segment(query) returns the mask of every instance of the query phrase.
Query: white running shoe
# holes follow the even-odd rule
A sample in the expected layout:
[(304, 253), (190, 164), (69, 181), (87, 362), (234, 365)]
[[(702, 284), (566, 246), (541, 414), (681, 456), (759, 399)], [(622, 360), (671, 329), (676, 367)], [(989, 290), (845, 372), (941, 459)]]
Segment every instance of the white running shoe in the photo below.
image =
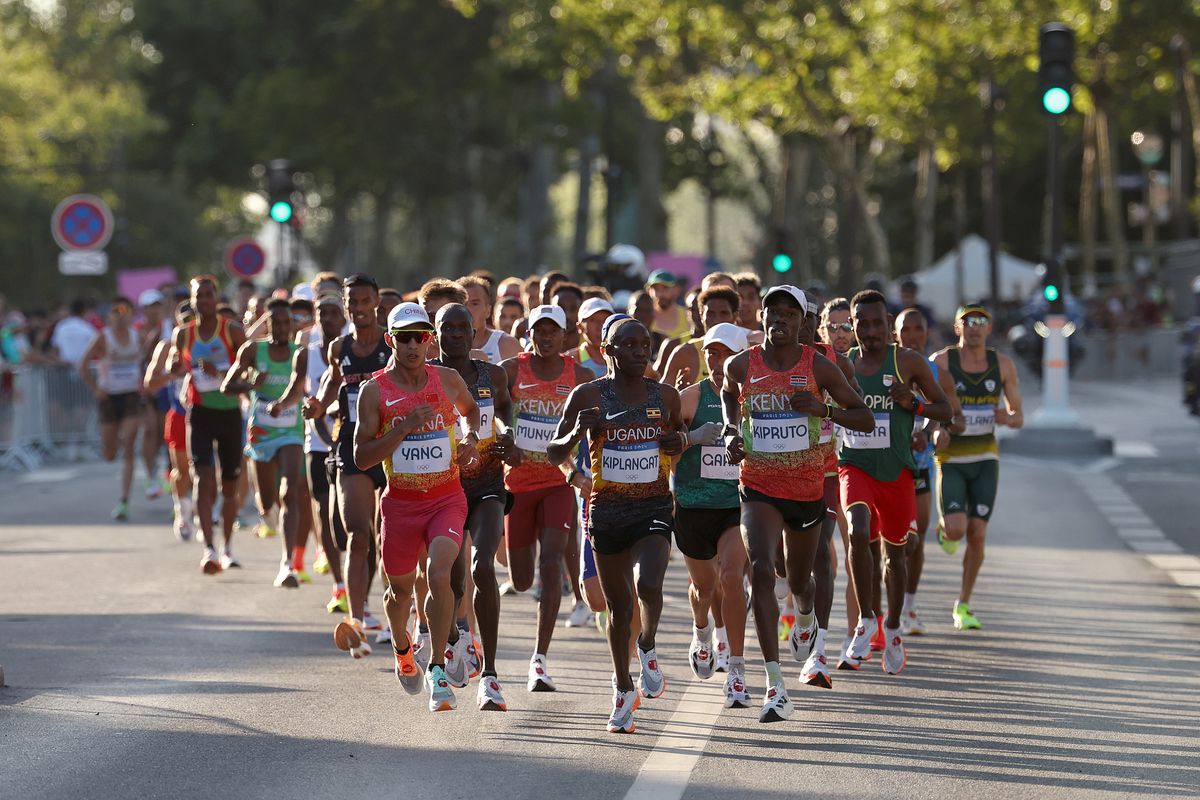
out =
[(647, 651), (642, 651), (639, 645), (635, 645), (641, 664), (641, 672), (638, 682), (638, 688), (644, 698), (652, 699), (660, 697), (665, 690), (665, 678), (660, 668), (655, 647)]
[(860, 669), (861, 661), (850, 654), (850, 646), (853, 641), (851, 637), (847, 637), (841, 649), (837, 666), (837, 670), (851, 670), (856, 671)]
[(551, 692), (556, 691), (556, 685), (548, 673), (546, 660), (544, 656), (535, 655), (530, 660), (528, 673), (527, 688), (528, 692)]
[(794, 706), (787, 694), (786, 688), (780, 684), (769, 687), (759, 717), (759, 723), (766, 723), (780, 721), (790, 718), (794, 710)]
[(715, 672), (728, 672), (730, 668), (730, 649), (727, 641), (717, 637), (715, 645)]
[(362, 621), (365, 630), (372, 631), (378, 631), (383, 629), (383, 623), (370, 612), (364, 605), (364, 613)]
[(458, 640), (452, 645), (448, 643), (444, 651), (445, 661), (445, 674), (447, 679), (454, 688), (462, 688), (468, 685), (469, 666), (467, 662), (467, 655), (466, 650), (469, 637), (460, 633)]
[(507, 580), (499, 585), (499, 592), (501, 596), (510, 596), (520, 594), (512, 582)]
[(223, 570), (227, 570), (241, 567), (240, 563), (233, 554), (230, 548), (227, 546), (222, 554), (220, 558), (220, 565)]
[(434, 712), (455, 710), (456, 704), (456, 699), (444, 671), (441, 666), (435, 666), (425, 674), (426, 685), (430, 692), (429, 707), (430, 711)]
[(173, 529), (176, 536), (181, 542), (187, 542), (191, 540), (193, 536), (193, 530), (190, 520), (181, 514), (175, 517), (173, 525)]
[(565, 624), (567, 628), (586, 627), (591, 621), (592, 612), (589, 607), (582, 601), (576, 603)]
[(299, 579), (294, 569), (287, 563), (282, 563), (274, 581), (274, 586), (278, 588), (299, 588)]
[(376, 634), (375, 643), (377, 647), (384, 644), (389, 644), (393, 642), (392, 634), (389, 626), (385, 624), (384, 628)]
[(750, 708), (751, 698), (745, 683), (744, 668), (740, 667), (731, 667), (725, 682), (725, 708)]
[(879, 623), (877, 618), (864, 619), (860, 617), (859, 623), (847, 649), (847, 654), (858, 661), (867, 660), (870, 656), (870, 647), (871, 639), (875, 636)]
[(497, 678), (493, 676), (483, 677), (479, 682), (477, 699), (479, 711), (507, 711), (507, 707), (502, 694)]
[(883, 671), (887, 674), (898, 674), (903, 670), (906, 664), (906, 652), (899, 628), (889, 630), (885, 625), (884, 630), (886, 641), (886, 645), (881, 658)]
[(802, 682), (808, 685), (829, 689), (833, 687), (825, 654), (814, 650), (808, 657), (802, 669), (800, 677)]
[(222, 567), (215, 548), (211, 547), (206, 547), (203, 554), (200, 567), (203, 573), (209, 575), (215, 574), (221, 571)]
[(925, 633), (926, 629), (923, 623), (920, 619), (915, 608), (915, 607), (902, 614), (900, 628), (901, 635), (906, 637), (916, 635), (921, 635)]
[(607, 725), (608, 733), (633, 733), (637, 729), (633, 719), (633, 714), (636, 704), (637, 692), (632, 690), (627, 692), (614, 691), (613, 702), (613, 710)]
[(715, 658), (712, 646), (711, 638), (707, 641), (701, 641), (694, 627), (689, 653), (689, 662), (693, 672), (699, 680), (706, 680), (711, 678), (715, 670)]
[(793, 625), (788, 637), (789, 649), (794, 659), (799, 662), (804, 662), (812, 652), (816, 640), (817, 622), (814, 614), (811, 624), (802, 630), (799, 625)]
[(422, 633), (418, 632), (413, 647), (414, 657), (417, 663), (421, 668), (423, 672), (428, 672), (431, 652), (430, 634), (427, 632)]

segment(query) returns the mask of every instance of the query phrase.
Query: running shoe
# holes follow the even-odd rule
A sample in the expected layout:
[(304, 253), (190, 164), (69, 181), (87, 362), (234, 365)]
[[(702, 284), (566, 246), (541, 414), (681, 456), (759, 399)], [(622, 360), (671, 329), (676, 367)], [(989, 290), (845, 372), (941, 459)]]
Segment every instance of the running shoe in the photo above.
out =
[(633, 713), (635, 709), (636, 691), (621, 692), (615, 690), (613, 698), (613, 710), (607, 724), (607, 730), (611, 733), (633, 733), (637, 730), (633, 718)]
[(715, 647), (715, 663), (714, 667), (716, 672), (729, 672), (730, 652), (728, 641), (717, 637)]
[(477, 698), (479, 711), (507, 711), (507, 707), (502, 694), (500, 684), (495, 676), (486, 676), (479, 682)]
[(429, 704), (430, 711), (434, 712), (454, 710), (456, 706), (456, 700), (442, 666), (436, 664), (425, 674), (425, 681), (430, 693)]
[(313, 571), (318, 574), (324, 575), (329, 573), (330, 569), (330, 563), (323, 549), (319, 550), (313, 564)]
[(837, 666), (837, 670), (851, 670), (856, 671), (860, 669), (861, 662), (860, 659), (853, 657), (850, 652), (850, 647), (853, 641), (853, 638), (847, 638), (842, 648)]
[(520, 594), (511, 581), (505, 580), (499, 587), (499, 593), (503, 596), (510, 596)]
[(528, 673), (527, 688), (528, 692), (552, 692), (557, 690), (553, 679), (549, 676), (545, 656), (535, 655), (531, 658)]
[(466, 655), (469, 673), (468, 678), (473, 679), (479, 676), (481, 672), (482, 649), (481, 642), (469, 632), (461, 634), (467, 638), (467, 642)]
[(366, 633), (360, 621), (347, 616), (336, 626), (334, 633), (335, 644), (339, 649), (349, 652), (356, 660), (370, 655), (371, 649)]
[(887, 644), (883, 629), (883, 625), (879, 623), (876, 627), (875, 632), (871, 639), (870, 646), (871, 653), (880, 652), (884, 650)]
[(745, 683), (744, 671), (743, 667), (731, 667), (725, 682), (725, 708), (750, 708), (751, 698)]
[(204, 574), (210, 575), (215, 574), (221, 571), (222, 567), (215, 548), (211, 547), (206, 547), (203, 554), (200, 566), (201, 570)]
[(813, 651), (809, 655), (801, 671), (800, 679), (805, 684), (822, 688), (832, 689), (832, 682), (824, 653)]
[(816, 642), (817, 622), (814, 614), (811, 624), (803, 629), (798, 625), (793, 626), (787, 640), (791, 654), (797, 662), (803, 662), (811, 653)]
[(296, 573), (289, 564), (284, 563), (280, 565), (279, 571), (274, 581), (274, 586), (278, 588), (299, 588), (299, 582)]
[(460, 633), (455, 643), (447, 645), (444, 651), (445, 663), (444, 671), (447, 679), (454, 688), (462, 688), (468, 685), (469, 667), (467, 663), (467, 650), (468, 637)]
[(589, 607), (583, 601), (577, 601), (565, 624), (567, 628), (584, 627), (591, 621), (592, 612)]
[(390, 627), (386, 626), (376, 634), (375, 641), (375, 645), (378, 646), (385, 644), (391, 644), (393, 641), (392, 633)]
[(124, 521), (128, 519), (129, 510), (127, 502), (122, 500), (118, 502), (111, 512), (111, 516), (113, 520)]
[(241, 564), (233, 554), (230, 548), (227, 545), (220, 558), (221, 568), (225, 570), (237, 568), (241, 568)]
[(925, 633), (926, 629), (923, 623), (920, 619), (915, 608), (913, 608), (902, 614), (900, 630), (902, 636), (908, 636), (921, 635)]
[[(634, 697), (633, 703), (632, 705), (633, 711), (637, 711), (640, 707), (641, 703), (641, 696), (635, 691), (633, 691)], [(620, 691), (618, 687), (616, 674), (614, 672), (611, 676), (611, 686), (614, 694)]]
[(966, 630), (981, 629), (982, 625), (970, 609), (969, 604), (960, 602), (955, 605), (952, 615), (954, 626), (956, 630)]
[(276, 528), (266, 516), (260, 516), (256, 532), (256, 536), (261, 539), (272, 538), (278, 535)]
[(791, 716), (794, 710), (794, 706), (787, 694), (786, 688), (780, 684), (769, 687), (759, 717), (759, 723), (766, 723), (786, 720)]
[(296, 574), (297, 578), (300, 583), (311, 583), (312, 579), (310, 574), (301, 567), (299, 567), (294, 570)]
[(148, 500), (156, 500), (163, 495), (163, 489), (161, 483), (147, 478), (145, 489), (145, 498)]
[(402, 655), (394, 650), (395, 664), (395, 674), (405, 692), (411, 695), (415, 695), (421, 691), (423, 672), (414, 659), (411, 646), (406, 653)]
[(873, 617), (867, 619), (861, 618), (847, 649), (847, 654), (859, 662), (869, 659), (871, 650), (871, 642), (874, 637), (879, 626), (877, 619)]
[(177, 538), (182, 542), (187, 542), (191, 540), (193, 535), (193, 530), (190, 521), (181, 515), (175, 518), (173, 526), (174, 532)]
[(428, 671), (431, 653), (431, 646), (430, 635), (427, 631), (423, 633), (418, 633), (416, 641), (413, 646), (414, 652), (414, 657), (423, 670)]
[(946, 538), (944, 528), (940, 523), (936, 532), (938, 543), (946, 554), (951, 556), (955, 555), (959, 545), (959, 541)]
[(689, 661), (693, 672), (699, 680), (704, 680), (711, 678), (715, 670), (715, 659), (711, 641), (701, 641), (694, 628), (689, 653)]
[(899, 628), (887, 630), (885, 634), (886, 640), (886, 646), (881, 659), (883, 671), (887, 674), (898, 674), (903, 670), (906, 664), (906, 652)]
[(382, 630), (384, 624), (370, 612), (364, 605), (363, 625), (366, 630), (373, 631)]
[(348, 600), (348, 596), (345, 588), (335, 588), (326, 606), (327, 612), (332, 614), (340, 612), (344, 614), (349, 613)]
[(659, 698), (665, 690), (665, 678), (660, 668), (655, 647), (647, 651), (642, 651), (639, 644), (636, 649), (641, 663), (641, 671), (638, 683), (638, 688), (643, 696), (649, 699)]

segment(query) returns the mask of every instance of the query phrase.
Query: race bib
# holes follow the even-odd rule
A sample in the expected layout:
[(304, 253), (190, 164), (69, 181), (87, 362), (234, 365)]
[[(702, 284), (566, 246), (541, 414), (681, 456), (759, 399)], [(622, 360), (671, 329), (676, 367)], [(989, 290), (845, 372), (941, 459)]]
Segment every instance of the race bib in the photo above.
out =
[[(480, 414), (480, 425), (478, 433), (478, 438), (480, 442), (488, 441), (494, 438), (494, 403), (489, 400), (479, 400), (477, 404)], [(469, 431), (466, 417), (459, 417), (459, 426), (461, 434), (464, 438)]]
[(347, 387), (347, 408), (343, 411), (349, 422), (353, 423), (357, 423), (357, 414), (358, 386)]
[(995, 428), (995, 406), (965, 406), (962, 408), (966, 423), (965, 429), (960, 436), (976, 436), (991, 435)]
[(451, 461), (451, 447), (449, 431), (444, 430), (410, 434), (394, 451), (392, 457), (392, 474), (434, 474), (449, 471)]
[(751, 413), (751, 451), (759, 453), (776, 453), (804, 451), (810, 448), (810, 418), (793, 412), (781, 411)]
[(280, 411), (278, 416), (271, 416), (267, 409), (271, 401), (259, 399), (256, 405), (255, 413), (256, 419), (262, 426), (274, 428), (289, 428), (296, 427), (299, 419), (299, 405), (293, 405)]
[(559, 420), (554, 417), (549, 417), (520, 413), (517, 417), (514, 438), (516, 446), (523, 451), (546, 453), (548, 443), (552, 440)]
[(889, 413), (874, 415), (875, 428), (871, 431), (866, 433), (845, 429), (845, 445), (852, 449), (888, 449), (891, 445), (890, 427), (891, 419)]
[(137, 391), (140, 387), (141, 381), (141, 368), (137, 362), (111, 362), (108, 368), (107, 379), (112, 391), (118, 393)]
[(658, 477), (660, 469), (660, 452), (657, 440), (643, 443), (623, 444), (607, 443), (602, 450), (602, 476), (604, 480), (623, 484), (644, 484), (654, 482)]
[(825, 444), (833, 440), (835, 426), (831, 418), (822, 418), (820, 422), (819, 437), (819, 444)]
[(726, 449), (722, 446), (701, 446), (701, 462), (700, 477), (721, 480), (738, 480), (740, 473), (739, 465), (731, 465), (728, 461)]

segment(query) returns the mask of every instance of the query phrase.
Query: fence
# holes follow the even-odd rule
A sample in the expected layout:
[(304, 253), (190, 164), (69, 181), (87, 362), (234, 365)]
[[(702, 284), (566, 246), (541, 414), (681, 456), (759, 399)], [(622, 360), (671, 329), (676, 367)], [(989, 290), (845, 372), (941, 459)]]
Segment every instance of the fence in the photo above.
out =
[(1179, 328), (1163, 328), (1140, 331), (1123, 331), (1119, 333), (1090, 332), (1079, 335), (1085, 351), (1084, 359), (1072, 369), (1072, 377), (1077, 380), (1091, 381), (1134, 380), (1140, 379), (1177, 377), (1181, 375), (1182, 348)]
[(32, 470), (49, 460), (78, 458), (82, 453), (94, 450), (98, 443), (97, 402), (74, 368), (68, 366), (22, 365), (15, 367), (0, 368), (0, 469), (17, 469)]

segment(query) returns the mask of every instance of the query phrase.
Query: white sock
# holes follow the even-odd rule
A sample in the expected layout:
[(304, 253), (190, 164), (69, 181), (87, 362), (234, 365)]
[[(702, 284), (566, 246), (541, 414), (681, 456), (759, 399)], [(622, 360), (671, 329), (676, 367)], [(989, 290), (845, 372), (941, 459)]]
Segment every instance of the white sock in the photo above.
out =
[(717, 642), (728, 645), (728, 638), (726, 628), (722, 626), (714, 627), (714, 637)]
[(906, 592), (903, 599), (902, 614), (906, 614), (912, 610), (915, 606), (916, 593), (910, 593)]
[(710, 642), (713, 634), (713, 627), (711, 623), (702, 628), (696, 627), (695, 632), (696, 638), (701, 642)]
[(825, 650), (825, 643), (827, 632), (827, 630), (822, 628), (818, 628), (816, 635), (814, 646), (814, 652), (823, 655)]
[(768, 687), (775, 686), (784, 684), (780, 664), (776, 661), (772, 661), (765, 664), (765, 669)]
[(796, 627), (802, 630), (809, 628), (813, 623), (815, 619), (815, 612), (811, 612), (806, 614), (797, 614), (796, 621)]

